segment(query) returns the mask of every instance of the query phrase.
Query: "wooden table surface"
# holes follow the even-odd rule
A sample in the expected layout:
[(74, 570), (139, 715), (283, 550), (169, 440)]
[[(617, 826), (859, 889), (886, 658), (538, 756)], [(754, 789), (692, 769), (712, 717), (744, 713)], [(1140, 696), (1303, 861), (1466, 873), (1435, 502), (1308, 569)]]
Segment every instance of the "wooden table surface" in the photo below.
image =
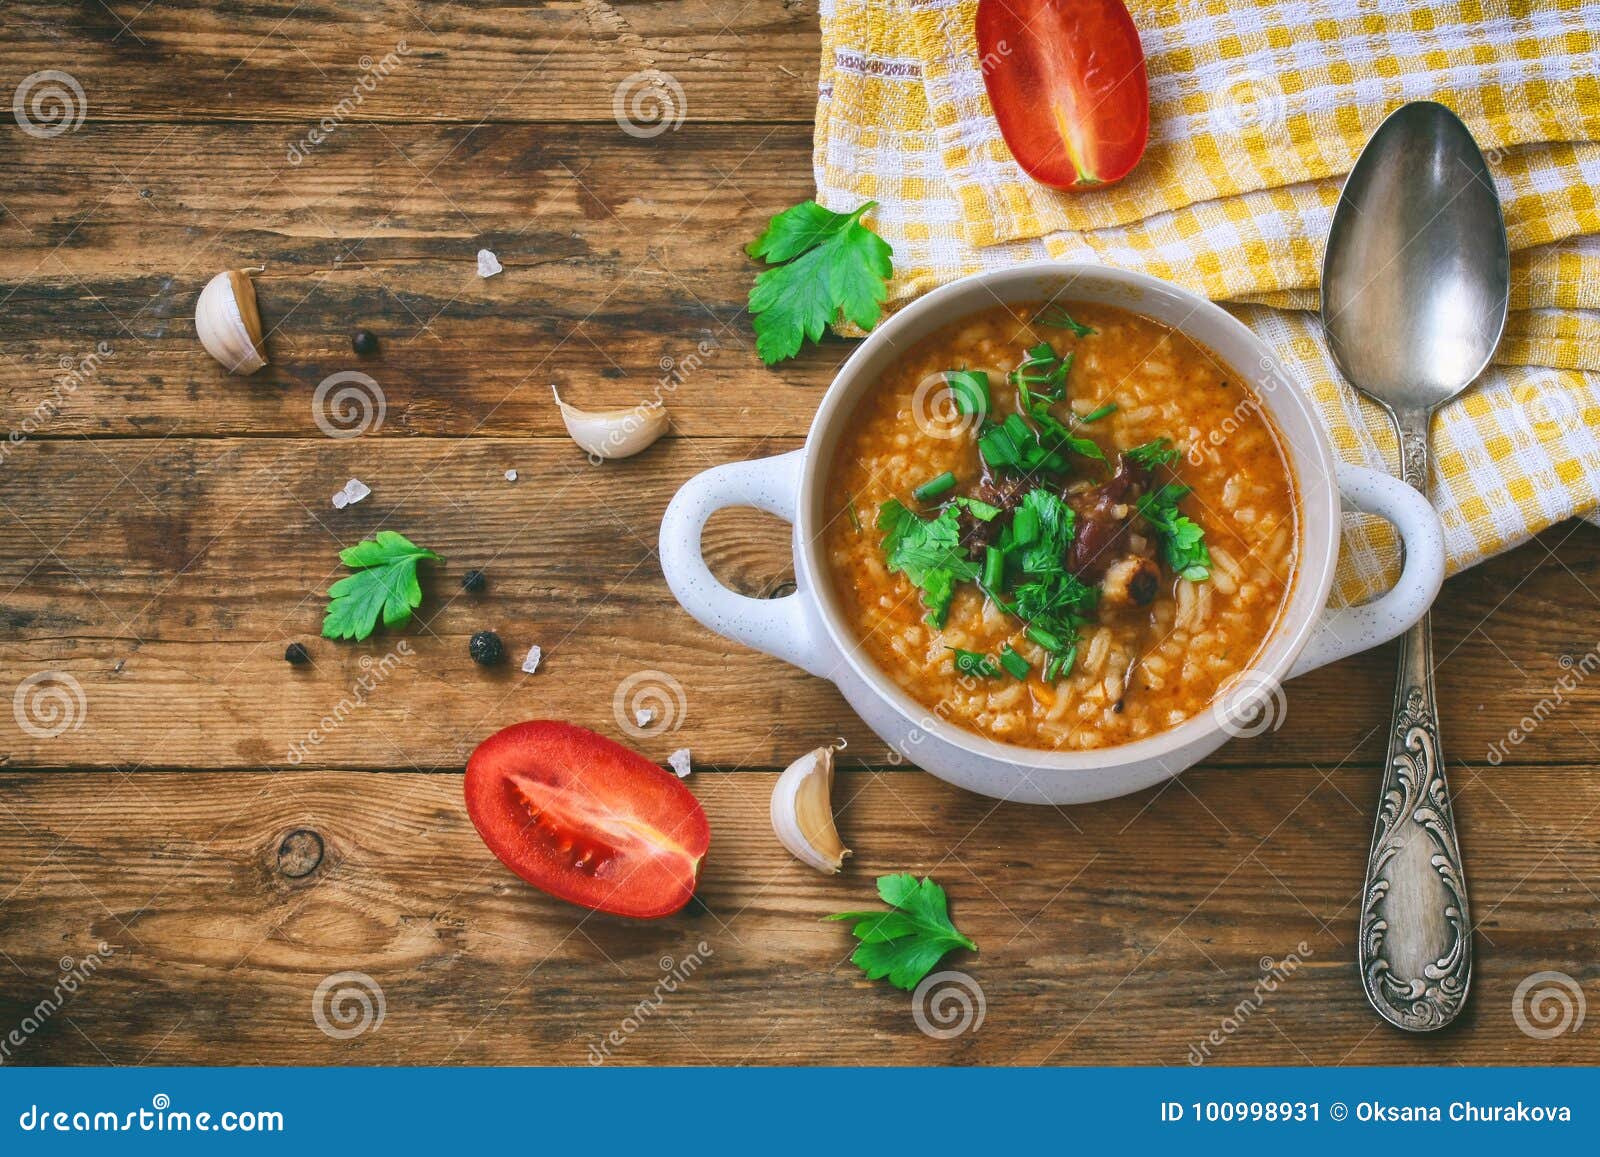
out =
[[(1449, 582), (1434, 616), (1445, 735), (1477, 926), (1475, 994), (1461, 1025), (1428, 1039), (1380, 1028), (1359, 992), (1353, 931), (1391, 693), (1391, 649), (1366, 654), (1292, 684), (1284, 723), (1159, 790), (1076, 810), (998, 806), (893, 763), (829, 685), (703, 631), (668, 596), (653, 543), (674, 488), (706, 466), (796, 447), (847, 343), (834, 340), (773, 371), (757, 363), (742, 303), (753, 271), (739, 249), (773, 213), (808, 196), (818, 17), (809, 0), (454, 5), (387, 0), (264, 3), (14, 0), (0, 16), (0, 80), (7, 92), (40, 70), (66, 72), (81, 89), (82, 124), (52, 137), (0, 129), (0, 430), (22, 431), (0, 464), (0, 688), (17, 710), (0, 714), (0, 1059), (7, 1063), (586, 1063), (613, 1030), (612, 1063), (1186, 1063), (1199, 1046), (1221, 1063), (1596, 1062), (1600, 1035), (1525, 1033), (1512, 1004), (1525, 977), (1552, 970), (1594, 989), (1600, 912), (1600, 681), (1584, 681), (1595, 660), (1600, 533), (1571, 523)], [(460, 771), (473, 745), (502, 724), (562, 717), (617, 736), (616, 690), (634, 675), (675, 695), (672, 726), (633, 742), (653, 760), (687, 745), (714, 834), (698, 909), (649, 925), (580, 912), (525, 887), (490, 857), (464, 816)], [(899, 869), (935, 875), (982, 952), (949, 958), (982, 988), (982, 1027), (945, 1041), (918, 1031), (909, 995), (860, 977), (845, 929), (818, 917), (869, 901), (874, 876)], [(352, 646), (316, 637), (337, 550), (387, 526), (445, 554), (413, 626)], [(836, 793), (854, 860), (837, 880), (802, 869), (771, 836), (766, 811), (777, 768), (834, 736), (850, 741)], [(258, 283), (272, 365), (250, 379), (226, 376), (196, 342), (192, 306), (210, 275), (264, 264)], [(549, 385), (587, 407), (631, 403), (671, 380), (672, 434), (637, 460), (594, 468), (562, 434)], [(783, 526), (752, 513), (717, 517), (708, 540), (718, 573), (745, 591), (772, 594), (790, 576)], [(367, 372), (382, 390), (384, 421), (356, 438), (327, 438), (313, 418), (313, 390), (342, 370)], [(617, 86), (651, 67), (677, 79), (685, 121), (651, 140), (623, 133), (612, 113)], [(357, 1035), (324, 1032), (312, 1010), (319, 984), (353, 970), (381, 987), (383, 1016)], [(465, 641), (483, 627), (546, 653), (537, 675), (476, 669)], [(45, 1009), (62, 967), (94, 957), (94, 975)], [(1303, 961), (1259, 1001), (1262, 959)], [(641, 1015), (661, 979), (694, 958), (694, 973)], [(351, 476), (374, 492), (343, 511), (329, 497)], [(350, 354), (357, 328), (381, 337), (377, 357)], [(457, 592), (467, 567), (491, 576), (480, 597)], [(505, 273), (479, 279), (477, 249), (497, 252)], [(1533, 737), (1488, 758), (1525, 715)], [(315, 661), (293, 670), (281, 656), (298, 639)], [(325, 140), (290, 158), (325, 117)]]

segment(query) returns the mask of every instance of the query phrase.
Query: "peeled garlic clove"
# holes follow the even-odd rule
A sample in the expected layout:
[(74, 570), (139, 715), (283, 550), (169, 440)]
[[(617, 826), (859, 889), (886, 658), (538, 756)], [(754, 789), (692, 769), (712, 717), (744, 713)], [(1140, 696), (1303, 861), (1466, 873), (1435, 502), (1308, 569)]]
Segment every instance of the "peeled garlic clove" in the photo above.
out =
[(831, 806), (831, 791), (834, 767), (834, 747), (822, 747), (808, 753), (790, 765), (780, 777), (774, 788), (770, 808), (772, 825), (781, 843), (799, 860), (821, 872), (832, 874), (840, 871), (845, 857), (851, 855), (838, 836)]
[(552, 389), (569, 435), (578, 446), (594, 457), (602, 459), (617, 459), (629, 457), (642, 451), (659, 439), (669, 425), (667, 410), (660, 402), (644, 402), (632, 408), (595, 412), (581, 410), (564, 402), (553, 384)]
[(205, 349), (230, 372), (246, 376), (267, 364), (263, 341), (263, 329), (253, 285), (246, 270), (229, 270), (215, 276), (203, 289), (196, 306), (196, 330)]

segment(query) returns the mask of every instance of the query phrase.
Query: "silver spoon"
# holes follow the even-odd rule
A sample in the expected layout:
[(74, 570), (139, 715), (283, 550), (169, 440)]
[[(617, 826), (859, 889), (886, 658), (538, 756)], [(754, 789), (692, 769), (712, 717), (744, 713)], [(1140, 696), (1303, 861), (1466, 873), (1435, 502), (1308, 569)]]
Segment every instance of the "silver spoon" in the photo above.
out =
[[(1414, 102), (1397, 109), (1374, 133), (1345, 184), (1332, 224), (1322, 274), (1322, 320), (1334, 359), (1349, 382), (1388, 410), (1398, 427), (1403, 479), (1426, 494), (1431, 460), (1428, 429), (1436, 408), (1468, 387), (1492, 357), (1507, 319), (1510, 257), (1501, 206), (1482, 154), (1464, 124), (1448, 108), (1434, 102)], [(1393, 723), (1360, 911), (1358, 959), (1367, 997), (1380, 1016), (1403, 1030), (1428, 1031), (1448, 1025), (1464, 1006), (1471, 980), (1472, 934), (1465, 882), (1439, 741), (1429, 620), (1426, 615), (1402, 639)]]

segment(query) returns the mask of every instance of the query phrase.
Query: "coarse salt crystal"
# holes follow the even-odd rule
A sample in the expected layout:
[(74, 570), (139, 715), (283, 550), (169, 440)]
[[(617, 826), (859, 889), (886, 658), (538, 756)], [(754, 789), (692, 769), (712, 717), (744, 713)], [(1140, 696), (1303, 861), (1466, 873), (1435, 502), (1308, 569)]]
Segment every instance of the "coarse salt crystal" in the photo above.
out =
[(636, 710), (635, 714), (636, 724), (642, 728), (648, 727), (655, 719), (655, 712), (653, 708), (647, 707), (641, 707)]
[(371, 494), (371, 489), (359, 479), (350, 478), (343, 488), (332, 496), (332, 505), (337, 509), (343, 509), (347, 506), (361, 501)]
[(691, 752), (687, 747), (675, 751), (669, 755), (667, 762), (671, 768), (679, 778), (685, 778), (689, 776), (692, 770), (691, 759)]
[(509, 469), (505, 471), (504, 477), (509, 482), (515, 482), (518, 478), (518, 472), (514, 469)]
[(488, 278), (502, 272), (503, 267), (493, 252), (487, 249), (479, 249), (477, 256), (477, 270), (479, 278)]
[(525, 673), (532, 674), (536, 672), (542, 660), (542, 648), (538, 645), (532, 645), (521, 665), (521, 670)]

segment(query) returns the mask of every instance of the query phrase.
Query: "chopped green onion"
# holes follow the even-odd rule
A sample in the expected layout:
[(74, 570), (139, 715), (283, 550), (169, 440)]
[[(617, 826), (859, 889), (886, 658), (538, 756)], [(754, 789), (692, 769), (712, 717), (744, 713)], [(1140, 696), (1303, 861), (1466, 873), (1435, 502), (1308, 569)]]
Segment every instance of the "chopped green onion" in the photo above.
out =
[(957, 672), (983, 678), (993, 677), (999, 673), (999, 667), (990, 659), (982, 654), (954, 647), (947, 647), (955, 655), (954, 664)]
[(1049, 631), (1039, 626), (1030, 624), (1025, 629), (1024, 634), (1031, 640), (1046, 650), (1055, 653), (1060, 652), (1064, 649), (1064, 645), (1058, 637)]
[(988, 587), (995, 590), (1001, 589), (1003, 585), (1005, 562), (1006, 557), (1004, 552), (992, 546), (986, 548), (985, 563), (983, 573), (983, 583)]
[(1057, 679), (1069, 675), (1074, 665), (1077, 654), (1077, 646), (1074, 644), (1063, 653), (1059, 653), (1052, 656), (1046, 669), (1044, 677), (1046, 682), (1054, 683)]
[(986, 417), (991, 403), (987, 372), (982, 371), (962, 370), (951, 370), (944, 373), (945, 382), (955, 402), (958, 412), (964, 416)]
[(954, 488), (957, 484), (957, 479), (954, 473), (947, 471), (917, 487), (913, 492), (913, 496), (919, 501), (926, 502), (943, 494)]
[(1011, 530), (1014, 544), (1022, 548), (1032, 544), (1037, 539), (1040, 526), (1037, 512), (1031, 506), (1021, 506), (1014, 512)]
[(1015, 679), (1025, 679), (1030, 669), (1029, 663), (1018, 654), (1008, 643), (999, 648), (999, 662)]
[(1086, 423), (1093, 422), (1106, 417), (1118, 410), (1118, 404), (1114, 402), (1109, 402), (1091, 411), (1091, 412), (1081, 418), (1079, 422)]

